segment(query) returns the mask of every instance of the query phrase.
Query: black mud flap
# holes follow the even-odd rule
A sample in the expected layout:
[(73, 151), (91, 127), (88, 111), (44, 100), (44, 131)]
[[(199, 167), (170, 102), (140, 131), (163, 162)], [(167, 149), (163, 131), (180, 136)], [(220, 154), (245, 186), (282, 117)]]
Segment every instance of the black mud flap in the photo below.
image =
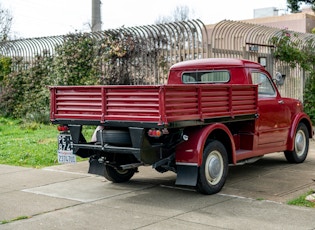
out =
[(183, 165), (177, 165), (177, 170), (176, 185), (195, 186), (197, 185), (198, 175), (198, 168), (197, 166)]
[(90, 163), (88, 173), (92, 174), (101, 175), (99, 176), (104, 176), (105, 168), (105, 167), (104, 163), (99, 163), (98, 159), (92, 158), (91, 159), (90, 157), (89, 162)]

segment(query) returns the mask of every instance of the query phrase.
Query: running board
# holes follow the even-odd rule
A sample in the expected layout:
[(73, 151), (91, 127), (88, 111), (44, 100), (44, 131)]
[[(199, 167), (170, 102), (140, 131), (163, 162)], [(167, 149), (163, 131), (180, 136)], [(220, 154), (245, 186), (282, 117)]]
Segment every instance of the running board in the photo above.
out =
[(235, 164), (229, 164), (229, 166), (236, 166), (240, 165), (251, 164), (261, 159), (263, 156), (257, 156), (259, 157), (255, 157), (247, 159), (240, 161)]

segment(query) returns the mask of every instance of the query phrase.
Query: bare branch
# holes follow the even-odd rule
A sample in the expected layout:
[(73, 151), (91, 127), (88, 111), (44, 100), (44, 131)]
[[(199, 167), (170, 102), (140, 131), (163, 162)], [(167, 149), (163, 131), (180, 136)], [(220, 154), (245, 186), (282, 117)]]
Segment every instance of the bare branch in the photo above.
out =
[(4, 41), (8, 40), (9, 35), (11, 28), (13, 18), (10, 13), (9, 10), (5, 9), (4, 10), (0, 4), (0, 41)]
[(180, 5), (175, 8), (170, 16), (159, 16), (159, 18), (154, 22), (157, 24), (163, 23), (174, 22), (183, 21), (191, 19), (193, 17), (194, 11), (189, 8), (188, 6), (184, 5)]

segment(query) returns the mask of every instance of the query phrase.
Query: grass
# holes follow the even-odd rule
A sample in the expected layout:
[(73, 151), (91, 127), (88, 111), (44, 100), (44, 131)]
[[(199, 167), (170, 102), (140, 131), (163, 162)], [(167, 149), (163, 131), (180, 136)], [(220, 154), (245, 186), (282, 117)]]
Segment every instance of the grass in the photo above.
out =
[(11, 222), (21, 220), (31, 218), (27, 216), (20, 216), (11, 220), (6, 220), (0, 221), (0, 224), (4, 224), (11, 223)]
[[(58, 164), (57, 155), (57, 139), (58, 133), (56, 125), (45, 125), (33, 122), (28, 122), (0, 117), (0, 164), (39, 168)], [(93, 134), (94, 127), (89, 129), (85, 132), (86, 138)], [(77, 157), (78, 162), (83, 159)]]
[(309, 195), (314, 193), (314, 191), (312, 190), (302, 195), (295, 199), (288, 201), (287, 204), (292, 205), (308, 207), (315, 208), (315, 202), (311, 202), (306, 200), (305, 198)]

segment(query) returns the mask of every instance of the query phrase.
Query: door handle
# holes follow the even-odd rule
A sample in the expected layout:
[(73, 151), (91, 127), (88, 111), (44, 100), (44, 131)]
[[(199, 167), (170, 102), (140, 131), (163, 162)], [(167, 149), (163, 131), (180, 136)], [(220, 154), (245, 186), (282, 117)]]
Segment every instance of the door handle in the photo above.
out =
[(278, 103), (280, 104), (284, 104), (284, 101), (283, 100), (279, 100)]

